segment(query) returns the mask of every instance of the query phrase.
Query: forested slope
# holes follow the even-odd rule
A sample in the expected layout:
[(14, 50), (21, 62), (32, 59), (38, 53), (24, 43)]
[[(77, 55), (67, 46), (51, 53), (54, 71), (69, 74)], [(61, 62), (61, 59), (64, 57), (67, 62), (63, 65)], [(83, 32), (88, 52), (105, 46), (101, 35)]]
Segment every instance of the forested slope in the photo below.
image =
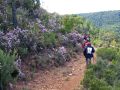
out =
[(116, 10), (118, 11), (109, 11), (99, 12), (93, 13), (79, 14), (83, 16), (92, 22), (96, 27), (108, 29), (112, 30), (116, 29), (116, 30), (120, 29), (120, 10)]
[(99, 36), (95, 39), (94, 37), (94, 44), (95, 44), (99, 46), (103, 46), (107, 47), (111, 46), (115, 47), (119, 47), (120, 38), (119, 40), (120, 34), (120, 10), (115, 10), (117, 11), (107, 11), (99, 12), (91, 13), (79, 14), (91, 22), (98, 28), (99, 28), (98, 30), (99, 34), (96, 36)]

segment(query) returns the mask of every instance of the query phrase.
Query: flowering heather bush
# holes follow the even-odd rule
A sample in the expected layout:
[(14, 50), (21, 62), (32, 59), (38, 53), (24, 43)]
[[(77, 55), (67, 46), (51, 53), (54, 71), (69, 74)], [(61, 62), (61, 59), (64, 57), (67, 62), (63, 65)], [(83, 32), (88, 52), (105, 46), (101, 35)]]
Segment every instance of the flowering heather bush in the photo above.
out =
[(61, 26), (60, 19), (61, 19), (60, 16), (54, 13), (55, 14), (52, 14), (48, 21), (48, 28), (50, 28), (50, 31), (57, 31), (61, 29), (62, 29), (62, 24)]
[(63, 35), (59, 35), (59, 39), (62, 44), (62, 45), (67, 46), (68, 46), (69, 42), (69, 40), (67, 36)]
[(33, 31), (32, 33), (34, 37), (32, 38), (36, 39), (36, 43), (38, 46), (38, 43), (42, 45), (40, 46), (44, 45), (46, 48), (48, 45), (52, 45), (55, 44), (57, 40), (56, 36), (57, 36), (55, 32), (49, 29), (44, 26), (40, 19), (37, 18), (35, 23), (31, 23), (34, 24), (32, 28), (30, 28), (34, 30)]
[[(47, 47), (47, 45), (51, 45), (56, 43), (56, 33), (52, 32), (48, 32), (46, 28), (40, 23), (42, 22), (38, 20), (37, 22), (39, 22), (39, 27), (40, 25), (39, 29), (40, 27), (39, 31), (32, 32), (27, 30), (22, 30), (21, 28), (17, 28), (6, 33), (0, 32), (0, 48), (6, 52), (11, 52), (15, 49), (17, 50), (19, 55), (23, 55), (24, 54), (26, 55), (28, 51), (31, 52), (36, 52), (38, 48), (41, 48), (42, 45), (44, 45), (44, 47)], [(40, 47), (38, 47), (39, 45)]]
[(76, 31), (69, 33), (69, 39), (72, 40), (76, 41), (76, 42), (80, 40), (82, 40), (82, 35), (80, 34)]
[(42, 24), (40, 19), (36, 19), (38, 25), (40, 30), (42, 31), (40, 32), (44, 32), (42, 33), (47, 32), (47, 30), (43, 24)]
[(55, 61), (54, 62), (55, 66), (64, 65), (65, 63), (66, 62), (71, 60), (70, 54), (69, 53), (67, 49), (63, 46), (59, 47), (55, 52)]
[(77, 43), (82, 43), (82, 39), (83, 41), (82, 36), (82, 35), (75, 31), (73, 32), (72, 32), (67, 35), (68, 39), (73, 46), (76, 46)]
[(19, 47), (24, 48), (28, 48), (28, 50), (32, 50), (36, 48), (35, 45), (35, 43), (36, 45), (35, 40), (32, 34), (27, 30), (23, 30), (19, 28), (15, 29), (6, 33), (0, 32), (0, 46), (4, 51), (9, 52), (13, 51), (15, 49), (19, 49)]
[(62, 55), (65, 53), (67, 53), (66, 48), (62, 46), (63, 47), (59, 47), (58, 52), (59, 53)]
[(22, 71), (21, 68), (22, 70), (22, 61), (20, 57), (18, 57), (14, 63), (15, 66), (18, 73), (16, 76), (19, 75), (17, 76), (21, 79), (25, 79), (25, 75)]
[(16, 28), (18, 29), (15, 29), (11, 31), (9, 31), (9, 32), (5, 34), (2, 32), (0, 32), (1, 36), (0, 34), (0, 38), (1, 42), (0, 40), (0, 46), (4, 48), (2, 49), (5, 49), (5, 51), (10, 51), (20, 45), (21, 40), (23, 39), (27, 39), (27, 35), (25, 34), (27, 34), (27, 30), (21, 30), (20, 28)]

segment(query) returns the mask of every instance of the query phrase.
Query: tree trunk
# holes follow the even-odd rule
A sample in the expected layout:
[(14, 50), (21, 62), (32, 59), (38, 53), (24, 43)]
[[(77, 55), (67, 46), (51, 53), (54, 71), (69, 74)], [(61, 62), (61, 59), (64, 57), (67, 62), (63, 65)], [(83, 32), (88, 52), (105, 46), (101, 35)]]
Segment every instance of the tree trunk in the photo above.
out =
[(17, 22), (16, 9), (15, 1), (13, 1), (12, 4), (12, 20), (14, 28), (16, 28), (18, 24)]

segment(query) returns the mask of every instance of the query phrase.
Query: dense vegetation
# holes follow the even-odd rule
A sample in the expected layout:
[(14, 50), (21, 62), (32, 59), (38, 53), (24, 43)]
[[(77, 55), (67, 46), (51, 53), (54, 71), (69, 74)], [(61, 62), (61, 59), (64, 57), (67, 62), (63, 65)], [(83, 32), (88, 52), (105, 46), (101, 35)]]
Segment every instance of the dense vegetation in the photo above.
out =
[(120, 11), (110, 11), (108, 12), (100, 12), (96, 13), (84, 14), (83, 15), (95, 24), (98, 29), (99, 27), (99, 32), (98, 37), (94, 38), (93, 44), (98, 48), (96, 52), (97, 56), (97, 63), (95, 65), (91, 64), (88, 68), (85, 74), (84, 79), (82, 83), (85, 89), (86, 88), (88, 90), (119, 90), (120, 88), (119, 84), (120, 84), (119, 72), (120, 70), (120, 48), (119, 50), (120, 44)]
[[(83, 41), (83, 37), (82, 34), (86, 33), (91, 35), (91, 40), (96, 47), (101, 47), (103, 48), (97, 50), (98, 57), (102, 57), (98, 61), (96, 65), (91, 65), (86, 72), (85, 79), (84, 77), (83, 83), (86, 89), (87, 88), (88, 88), (92, 90), (102, 90), (111, 89), (115, 88), (115, 90), (119, 89), (119, 62), (120, 52), (117, 48), (119, 48), (120, 42), (119, 28), (120, 24), (118, 16), (114, 18), (114, 23), (112, 20), (106, 22), (112, 27), (116, 26), (114, 25), (117, 25), (118, 29), (113, 30), (113, 28), (108, 29), (108, 28), (99, 28), (94, 27), (92, 23), (88, 20), (87, 20), (83, 17), (76, 15), (69, 15), (61, 16), (56, 13), (48, 13), (47, 11), (40, 7), (40, 1), (38, 0), (0, 0), (0, 77), (1, 75), (0, 82), (0, 89), (4, 90), (11, 86), (16, 80), (27, 80), (29, 79), (26, 72), (23, 69), (22, 65), (23, 63), (30, 68), (30, 72), (33, 73), (37, 70), (40, 69), (50, 68), (53, 66), (57, 66), (63, 65), (78, 53), (82, 51), (81, 45)], [(108, 49), (102, 47), (108, 47), (110, 47)], [(107, 25), (105, 24), (100, 27)], [(115, 26), (111, 26), (111, 24), (113, 25)], [(115, 47), (115, 48), (111, 48), (111, 47)], [(32, 78), (32, 74), (31, 77), (29, 78)]]
[(120, 11), (119, 10), (117, 11), (109, 11), (99, 12), (93, 13), (79, 14), (81, 15), (88, 19), (93, 23), (95, 23), (93, 24), (97, 27), (104, 28), (108, 28), (108, 29), (112, 27), (114, 24), (114, 28), (113, 26), (114, 30), (116, 26), (116, 29), (120, 28), (119, 23), (120, 25)]
[[(69, 15), (61, 16), (55, 13), (49, 13), (42, 8), (41, 9), (39, 0), (0, 0), (0, 77), (1, 75), (0, 82), (0, 88), (5, 90), (7, 87), (12, 86), (12, 83), (17, 80), (27, 80), (29, 79), (26, 72), (22, 69), (24, 69), (22, 66), (23, 63), (30, 68), (30, 72), (34, 74), (35, 70), (47, 68), (54, 66), (64, 65), (66, 61), (70, 61), (71, 57), (80, 52), (82, 48), (80, 47), (83, 41), (82, 33), (91, 33), (91, 36), (93, 39), (92, 35), (96, 35), (97, 31), (95, 27), (88, 21), (84, 18), (80, 16), (74, 15)], [(32, 74), (31, 77), (29, 78), (32, 78)]]
[(97, 63), (94, 65), (90, 65), (86, 72), (85, 76), (84, 77), (83, 83), (84, 87), (90, 90), (119, 90), (120, 88), (119, 83), (120, 85), (120, 76), (119, 78), (120, 70), (120, 57), (119, 59), (120, 54), (120, 50), (115, 48), (100, 48), (102, 49), (98, 49), (97, 52)]
[(98, 28), (99, 28), (98, 31), (99, 32), (96, 38), (94, 38), (94, 42), (93, 42), (96, 46), (100, 47), (98, 46), (103, 47), (108, 47), (112, 46), (115, 47), (119, 47), (120, 43), (120, 12), (119, 10), (117, 11), (109, 11), (99, 12), (93, 13), (79, 14), (86, 18), (90, 21)]

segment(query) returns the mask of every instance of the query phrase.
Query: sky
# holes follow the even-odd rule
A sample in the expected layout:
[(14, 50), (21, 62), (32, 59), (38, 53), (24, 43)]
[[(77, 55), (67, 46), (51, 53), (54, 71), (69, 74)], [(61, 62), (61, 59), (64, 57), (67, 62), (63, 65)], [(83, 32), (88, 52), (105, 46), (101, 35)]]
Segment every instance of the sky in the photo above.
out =
[(41, 4), (41, 8), (42, 7), (47, 10), (47, 11), (51, 13), (55, 12), (61, 15), (68, 14), (76, 14), (83, 13), (96, 12), (103, 11), (116, 10), (120, 10), (120, 0), (40, 0)]

